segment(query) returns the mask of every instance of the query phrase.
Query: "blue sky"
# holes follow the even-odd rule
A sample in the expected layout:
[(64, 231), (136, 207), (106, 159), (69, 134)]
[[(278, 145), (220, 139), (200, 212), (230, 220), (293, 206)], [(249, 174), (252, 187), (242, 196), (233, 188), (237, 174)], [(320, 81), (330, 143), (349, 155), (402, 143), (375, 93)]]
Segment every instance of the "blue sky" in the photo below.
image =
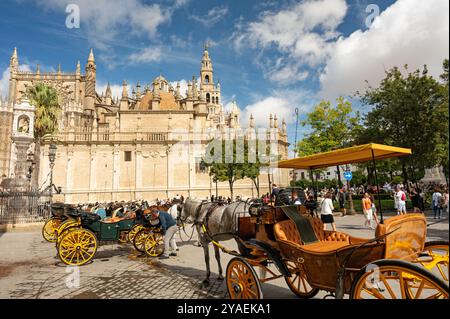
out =
[[(7, 0), (0, 2), (0, 77), (0, 89), (5, 95), (9, 61), (13, 48), (18, 47), (20, 63), (26, 68), (34, 69), (38, 63), (43, 70), (55, 70), (60, 62), (63, 71), (74, 72), (77, 60), (85, 65), (90, 46), (94, 48), (97, 65), (98, 88), (99, 94), (109, 80), (117, 93), (122, 82), (147, 84), (161, 72), (169, 81), (188, 80), (194, 75), (198, 77), (203, 44), (208, 40), (215, 70), (215, 81), (220, 80), (224, 105), (235, 99), (242, 112), (243, 122), (253, 113), (259, 125), (267, 125), (269, 113), (277, 113), (279, 119), (286, 117), (290, 142), (294, 142), (295, 128), (294, 109), (299, 106), (301, 118), (322, 98), (334, 100), (338, 95), (351, 96), (356, 90), (364, 88), (365, 79), (375, 86), (380, 81), (386, 68), (407, 63), (412, 67), (428, 64), (432, 74), (438, 76), (443, 59), (449, 56), (448, 27), (448, 0), (351, 1), (339, 0), (300, 1), (233, 1), (167, 0), (155, 1), (133, 0)], [(76, 4), (80, 10), (80, 29), (66, 28), (67, 4)], [(365, 21), (374, 10), (365, 11), (370, 4), (375, 4), (379, 14), (370, 26)], [(299, 127), (299, 140), (308, 129)], [(356, 107), (366, 110), (355, 101)]]

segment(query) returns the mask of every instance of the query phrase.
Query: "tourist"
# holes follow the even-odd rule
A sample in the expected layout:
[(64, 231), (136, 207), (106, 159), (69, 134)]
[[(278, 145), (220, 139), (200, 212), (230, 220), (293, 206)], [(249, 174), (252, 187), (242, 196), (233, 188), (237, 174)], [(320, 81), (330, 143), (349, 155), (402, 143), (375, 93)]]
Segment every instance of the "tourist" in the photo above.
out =
[(442, 210), (443, 202), (442, 198), (443, 198), (442, 194), (440, 192), (438, 187), (436, 187), (434, 192), (432, 195), (432, 208), (434, 215), (434, 219), (438, 218), (440, 219), (442, 214)]
[(397, 210), (397, 215), (407, 214), (406, 213), (406, 195), (405, 193), (400, 186), (396, 186), (395, 192), (394, 195), (394, 200), (395, 206)]
[(299, 199), (297, 191), (293, 191), (292, 194), (292, 200), (290, 204), (293, 205), (302, 205), (300, 198)]
[(375, 221), (377, 225), (380, 223), (378, 218), (377, 215), (377, 208), (375, 204), (375, 199), (373, 194), (370, 194), (370, 199), (372, 203), (372, 214)]
[(410, 194), (410, 198), (412, 203), (414, 212), (420, 212), (421, 210), (420, 211), (419, 199), (420, 197), (416, 189), (415, 188), (411, 188)]
[(264, 195), (262, 199), (263, 203), (267, 205), (267, 203), (268, 205), (270, 201), (270, 197), (269, 193), (266, 193), (266, 195)]
[[(159, 224), (161, 228), (162, 232), (164, 236), (164, 251), (160, 259), (166, 259), (170, 256), (177, 256), (176, 250), (178, 250), (174, 236), (178, 229), (176, 222), (170, 214), (166, 212), (157, 210), (158, 209), (153, 209), (151, 213), (151, 218), (153, 222), (159, 219)], [(170, 248), (172, 248), (172, 251), (169, 255)]]
[(418, 188), (420, 189), (417, 190), (418, 194), (418, 199), (419, 203), (418, 203), (420, 211), (423, 213), (425, 212), (425, 194), (423, 190), (423, 189)]
[(308, 195), (307, 200), (305, 202), (305, 206), (309, 212), (311, 216), (314, 216), (317, 208), (317, 203), (312, 195)]
[(375, 228), (372, 225), (373, 212), (372, 207), (372, 202), (368, 193), (365, 193), (363, 198), (362, 200), (362, 204), (363, 212), (365, 216), (366, 220), (365, 222), (365, 226), (370, 228), (373, 229)]
[(444, 205), (443, 210), (446, 211), (447, 215), (449, 212), (449, 193), (448, 186), (445, 190), (444, 195), (443, 193), (444, 201)]
[(276, 184), (273, 184), (272, 188), (271, 197), (271, 201), (273, 202), (277, 201), (276, 200), (277, 195), (278, 197), (279, 189)]
[(332, 200), (332, 195), (330, 192), (326, 192), (324, 200), (323, 199), (321, 203), (321, 219), (324, 225), (324, 230), (326, 230), (326, 224), (331, 224), (332, 226), (333, 231), (336, 231), (336, 228), (334, 220), (333, 213), (334, 208)]

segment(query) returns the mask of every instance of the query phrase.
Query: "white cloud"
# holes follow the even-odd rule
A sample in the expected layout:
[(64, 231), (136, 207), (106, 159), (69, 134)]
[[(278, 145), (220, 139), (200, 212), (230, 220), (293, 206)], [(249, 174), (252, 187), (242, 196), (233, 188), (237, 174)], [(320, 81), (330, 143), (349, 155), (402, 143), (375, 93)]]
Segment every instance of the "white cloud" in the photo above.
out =
[(142, 63), (157, 62), (161, 60), (162, 56), (162, 48), (160, 47), (146, 47), (148, 48), (144, 48), (139, 51), (129, 55), (128, 60), (132, 63)]
[(2, 76), (0, 80), (0, 97), (5, 98), (8, 96), (9, 84), (10, 75), (10, 71), (9, 66), (2, 74)]
[(192, 19), (202, 24), (206, 27), (210, 27), (212, 26), (221, 20), (228, 12), (228, 7), (226, 6), (219, 6), (211, 9), (210, 9), (206, 15), (195, 15), (191, 16)]
[(165, 7), (159, 4), (148, 4), (141, 0), (98, 0), (94, 1), (90, 0), (29, 0), (37, 3), (43, 7), (55, 11), (64, 12), (68, 4), (75, 4), (79, 6), (80, 10), (80, 18), (81, 30), (86, 32), (88, 38), (92, 45), (98, 48), (105, 49), (112, 45), (120, 36), (124, 37), (128, 33), (141, 36), (142, 35), (151, 38), (157, 36), (157, 30), (159, 26), (170, 21), (173, 11), (189, 1), (183, 0), (176, 0), (174, 5)]
[(258, 20), (245, 24), (240, 19), (236, 25), (236, 31), (231, 38), (236, 49), (240, 50), (244, 45), (265, 50), (275, 47), (282, 56), (281, 63), (264, 62), (265, 76), (273, 81), (303, 81), (308, 75), (301, 66), (307, 66), (314, 67), (325, 61), (331, 50), (333, 41), (340, 34), (335, 30), (343, 21), (347, 11), (347, 6), (345, 0), (320, 0), (318, 1), (305, 1), (277, 12), (266, 11), (261, 14)]
[[(8, 96), (9, 92), (10, 69), (8, 66), (3, 72), (0, 79), (0, 97), (6, 98)], [(27, 72), (31, 71), (31, 67), (27, 64), (23, 64), (19, 66), (20, 71), (24, 71)]]
[(278, 119), (279, 127), (281, 127), (283, 117), (287, 122), (292, 122), (292, 106), (289, 100), (284, 98), (271, 96), (264, 99), (255, 103), (246, 106), (241, 113), (241, 121), (244, 125), (248, 125), (248, 122), (251, 114), (253, 115), (256, 126), (261, 127), (269, 127), (269, 117), (271, 113), (274, 116), (276, 113)]
[(413, 70), (427, 64), (431, 75), (438, 77), (442, 70), (442, 60), (449, 57), (449, 2), (440, 0), (423, 1), (419, 0), (398, 0), (376, 18), (370, 29), (364, 31), (358, 30), (346, 38), (342, 38), (338, 40), (323, 72), (320, 77), (322, 88), (321, 95), (330, 98), (343, 94), (352, 94), (364, 88), (366, 79), (373, 85), (377, 85), (385, 75), (384, 71), (394, 66), (409, 65), (409, 69)]

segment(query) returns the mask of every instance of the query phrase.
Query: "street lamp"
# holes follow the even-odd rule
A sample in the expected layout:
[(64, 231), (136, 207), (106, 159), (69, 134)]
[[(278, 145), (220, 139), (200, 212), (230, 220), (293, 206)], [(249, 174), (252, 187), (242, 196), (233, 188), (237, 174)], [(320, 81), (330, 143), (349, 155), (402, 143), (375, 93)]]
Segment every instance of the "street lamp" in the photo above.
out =
[(53, 170), (55, 163), (57, 147), (55, 143), (52, 143), (49, 148), (49, 153), (50, 171), (50, 186), (49, 184), (50, 192), (50, 204), (52, 204), (53, 188)]

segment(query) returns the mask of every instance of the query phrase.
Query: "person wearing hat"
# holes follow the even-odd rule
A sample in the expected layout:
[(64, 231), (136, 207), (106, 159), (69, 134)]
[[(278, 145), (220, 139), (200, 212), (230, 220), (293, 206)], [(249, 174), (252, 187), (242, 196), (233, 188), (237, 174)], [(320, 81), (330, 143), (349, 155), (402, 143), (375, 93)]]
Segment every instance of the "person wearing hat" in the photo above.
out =
[[(160, 226), (164, 237), (164, 251), (160, 259), (166, 259), (170, 256), (177, 256), (176, 249), (177, 251), (177, 247), (174, 236), (178, 228), (175, 221), (171, 215), (166, 212), (154, 209), (152, 212), (152, 220), (155, 220), (159, 219)], [(169, 255), (170, 247), (173, 251)]]

